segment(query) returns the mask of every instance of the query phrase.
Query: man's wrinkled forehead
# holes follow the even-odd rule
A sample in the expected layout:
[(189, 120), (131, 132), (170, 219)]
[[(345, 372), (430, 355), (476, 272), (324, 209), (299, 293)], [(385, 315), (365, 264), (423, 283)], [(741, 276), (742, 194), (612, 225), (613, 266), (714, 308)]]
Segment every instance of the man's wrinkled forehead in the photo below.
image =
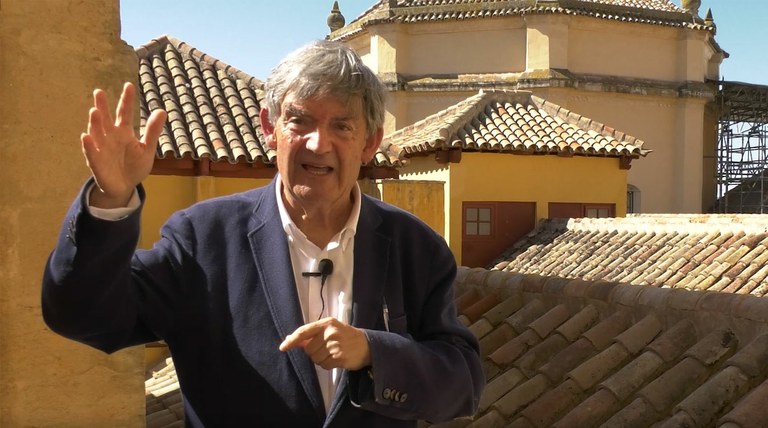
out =
[(306, 98), (302, 98), (297, 94), (293, 92), (288, 92), (281, 103), (281, 116), (293, 116), (307, 114), (307, 103), (317, 103), (326, 104), (337, 103), (346, 107), (346, 112), (343, 116), (348, 119), (363, 118), (362, 100), (361, 97), (352, 95), (321, 94), (314, 94)]

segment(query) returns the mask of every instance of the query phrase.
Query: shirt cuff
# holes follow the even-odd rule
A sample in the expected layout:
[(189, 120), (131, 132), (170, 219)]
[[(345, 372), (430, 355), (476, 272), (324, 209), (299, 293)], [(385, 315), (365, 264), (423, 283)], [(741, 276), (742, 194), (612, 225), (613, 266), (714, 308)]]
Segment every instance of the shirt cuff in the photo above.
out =
[(95, 185), (95, 183), (89, 186), (85, 191), (86, 203), (87, 210), (90, 215), (100, 220), (115, 221), (121, 220), (127, 217), (142, 205), (136, 189), (134, 189), (130, 199), (126, 207), (107, 209), (90, 206), (90, 195)]

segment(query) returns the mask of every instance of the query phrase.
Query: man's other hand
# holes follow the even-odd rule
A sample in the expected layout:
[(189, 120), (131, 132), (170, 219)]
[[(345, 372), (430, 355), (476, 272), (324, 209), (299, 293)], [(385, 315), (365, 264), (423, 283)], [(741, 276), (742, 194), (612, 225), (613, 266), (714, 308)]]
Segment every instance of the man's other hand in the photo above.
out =
[(297, 347), (301, 347), (314, 363), (326, 369), (341, 368), (352, 370), (359, 370), (371, 364), (370, 353), (367, 336), (363, 330), (353, 327), (334, 318), (328, 317), (301, 326), (291, 334), (280, 344), (279, 349), (284, 352)]

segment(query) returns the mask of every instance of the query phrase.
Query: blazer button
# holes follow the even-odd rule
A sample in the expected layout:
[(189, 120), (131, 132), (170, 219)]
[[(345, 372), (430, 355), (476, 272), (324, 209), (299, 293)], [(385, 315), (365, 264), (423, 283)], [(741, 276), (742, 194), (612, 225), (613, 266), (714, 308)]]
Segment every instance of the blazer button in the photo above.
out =
[(390, 400), (392, 395), (392, 390), (389, 388), (384, 388), (383, 392), (382, 393), (384, 399), (386, 400)]

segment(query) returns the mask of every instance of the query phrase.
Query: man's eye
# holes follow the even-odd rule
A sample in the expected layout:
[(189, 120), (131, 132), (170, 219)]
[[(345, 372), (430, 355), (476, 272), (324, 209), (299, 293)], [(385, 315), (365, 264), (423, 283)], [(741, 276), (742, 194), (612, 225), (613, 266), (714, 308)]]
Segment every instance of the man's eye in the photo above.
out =
[(290, 129), (294, 132), (304, 132), (309, 127), (309, 123), (307, 120), (300, 118), (293, 118), (286, 121), (286, 128)]

